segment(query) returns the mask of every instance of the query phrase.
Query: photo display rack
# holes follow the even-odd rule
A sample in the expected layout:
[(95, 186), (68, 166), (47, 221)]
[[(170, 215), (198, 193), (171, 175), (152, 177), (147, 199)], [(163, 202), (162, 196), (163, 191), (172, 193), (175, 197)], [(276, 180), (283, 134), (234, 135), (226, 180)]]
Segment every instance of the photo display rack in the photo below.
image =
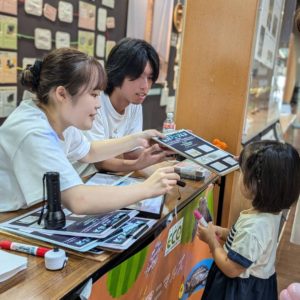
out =
[(185, 129), (183, 129), (167, 134), (165, 138), (160, 138), (154, 137), (153, 140), (183, 156), (219, 175), (223, 176), (239, 168), (238, 162), (236, 160), (233, 155), (217, 147), (205, 140)]

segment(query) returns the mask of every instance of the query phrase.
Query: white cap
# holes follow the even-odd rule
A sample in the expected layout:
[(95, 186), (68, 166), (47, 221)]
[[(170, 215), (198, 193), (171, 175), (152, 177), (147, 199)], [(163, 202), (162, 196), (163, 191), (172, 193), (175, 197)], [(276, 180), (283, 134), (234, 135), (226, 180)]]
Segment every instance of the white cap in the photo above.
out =
[(64, 250), (56, 248), (54, 249), (49, 251), (45, 253), (45, 265), (46, 269), (51, 270), (61, 270), (66, 264), (68, 259)]

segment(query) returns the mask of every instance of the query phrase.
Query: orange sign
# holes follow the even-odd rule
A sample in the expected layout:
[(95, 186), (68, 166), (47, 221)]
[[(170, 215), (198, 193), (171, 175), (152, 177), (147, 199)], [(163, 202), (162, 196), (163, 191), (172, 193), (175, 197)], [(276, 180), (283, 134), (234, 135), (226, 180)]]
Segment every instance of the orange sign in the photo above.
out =
[(210, 188), (202, 194), (198, 196), (174, 217), (170, 223), (155, 239), (152, 243), (110, 271), (94, 283), (92, 293), (91, 300), (102, 299), (100, 300), (117, 299), (125, 300), (140, 299), (150, 300), (159, 299), (178, 299), (182, 300), (189, 299), (200, 299), (212, 261), (208, 246), (197, 238), (196, 233), (197, 224), (192, 212), (199, 207), (200, 199), (203, 200), (203, 195), (207, 198), (208, 202), (212, 202), (212, 188)]

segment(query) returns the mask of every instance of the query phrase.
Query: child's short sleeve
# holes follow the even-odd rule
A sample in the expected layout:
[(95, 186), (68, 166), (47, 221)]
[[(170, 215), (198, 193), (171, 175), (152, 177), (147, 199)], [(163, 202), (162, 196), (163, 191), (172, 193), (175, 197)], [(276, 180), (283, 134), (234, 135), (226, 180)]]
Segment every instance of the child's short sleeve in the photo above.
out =
[(231, 237), (229, 236), (225, 246), (228, 251), (228, 255), (227, 253), (228, 258), (246, 268), (250, 267), (254, 263), (261, 257), (264, 251), (255, 235), (248, 231), (237, 232), (234, 236), (234, 240), (230, 241)]

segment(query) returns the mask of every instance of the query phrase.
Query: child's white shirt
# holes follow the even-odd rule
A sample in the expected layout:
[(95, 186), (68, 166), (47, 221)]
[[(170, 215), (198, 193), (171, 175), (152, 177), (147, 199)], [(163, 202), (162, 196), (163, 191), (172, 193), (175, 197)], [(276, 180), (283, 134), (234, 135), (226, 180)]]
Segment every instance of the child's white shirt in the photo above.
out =
[(281, 214), (263, 213), (247, 213), (244, 210), (240, 215), (236, 223), (232, 227), (225, 243), (224, 249), (230, 259), (246, 268), (246, 271), (242, 273), (239, 277), (248, 278), (250, 275), (259, 278), (266, 279), (275, 273), (275, 263), (278, 237)]

